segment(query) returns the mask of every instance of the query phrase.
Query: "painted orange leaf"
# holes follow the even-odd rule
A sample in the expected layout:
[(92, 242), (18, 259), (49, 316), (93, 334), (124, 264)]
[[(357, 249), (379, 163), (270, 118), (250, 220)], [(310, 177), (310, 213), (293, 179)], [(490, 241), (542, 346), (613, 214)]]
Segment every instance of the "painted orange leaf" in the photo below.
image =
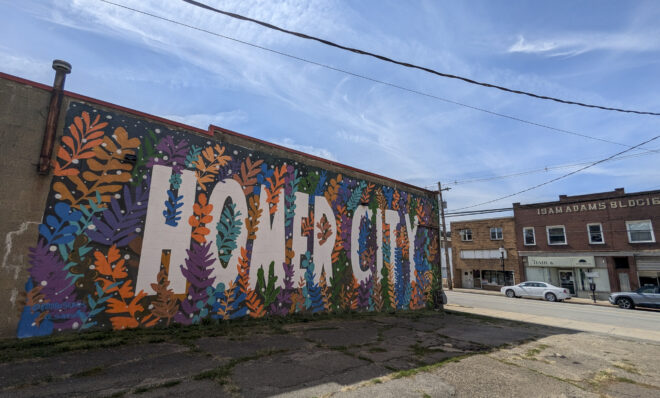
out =
[(95, 119), (91, 121), (89, 112), (84, 111), (81, 115), (74, 117), (74, 121), (69, 127), (69, 135), (65, 135), (62, 139), (62, 143), (57, 152), (57, 157), (64, 162), (62, 163), (54, 159), (52, 162), (54, 175), (59, 176), (76, 175), (80, 173), (78, 167), (67, 168), (73, 164), (77, 164), (80, 159), (88, 159), (94, 156), (92, 149), (96, 146), (101, 144), (102, 140), (100, 139), (104, 134), (103, 129), (107, 126), (108, 122), (99, 122), (101, 116), (97, 114)]
[(233, 177), (242, 187), (244, 191), (245, 195), (252, 193), (253, 189), (252, 187), (258, 182), (256, 177), (260, 171), (260, 166), (263, 162), (263, 160), (259, 160), (252, 162), (251, 158), (247, 157), (243, 163), (241, 164), (240, 173), (234, 174)]
[(198, 202), (193, 205), (193, 215), (190, 216), (189, 223), (193, 228), (192, 234), (192, 238), (199, 243), (206, 243), (206, 236), (211, 232), (205, 225), (212, 222), (213, 218), (210, 214), (213, 209), (213, 205), (208, 203), (206, 194), (201, 193), (198, 198)]
[(112, 324), (114, 330), (118, 330), (134, 328), (138, 327), (139, 325), (138, 321), (132, 317), (111, 317), (110, 320)]
[(308, 236), (313, 233), (314, 225), (314, 214), (311, 210), (308, 217), (304, 217), (302, 218), (301, 229), (302, 236)]
[(286, 174), (286, 165), (282, 165), (279, 169), (276, 166), (274, 170), (273, 176), (268, 178), (267, 180), (270, 184), (270, 188), (266, 188), (267, 199), (266, 199), (269, 204), (269, 214), (274, 214), (277, 210), (277, 206), (279, 202), (279, 195), (285, 183), (284, 175)]
[(339, 189), (341, 181), (342, 181), (342, 175), (338, 174), (335, 178), (331, 179), (327, 189), (324, 194), (326, 200), (330, 203), (334, 202), (338, 194)]
[(317, 237), (319, 241), (319, 245), (323, 245), (332, 234), (332, 229), (329, 223), (325, 214), (323, 214), (320, 221), (316, 225), (319, 230)]
[(258, 230), (259, 220), (263, 211), (259, 206), (259, 198), (255, 195), (251, 195), (248, 200), (249, 204), (248, 215), (245, 220), (248, 234), (247, 238), (252, 240), (256, 239), (256, 233)]
[(366, 188), (363, 192), (361, 196), (360, 202), (362, 203), (366, 203), (370, 202), (370, 197), (373, 190), (376, 184), (370, 183), (369, 182)]
[(204, 192), (207, 189), (206, 184), (215, 180), (220, 168), (225, 166), (231, 158), (230, 156), (224, 154), (225, 148), (217, 144), (214, 146), (210, 146), (206, 147), (192, 164), (197, 169), (195, 172), (198, 183)]

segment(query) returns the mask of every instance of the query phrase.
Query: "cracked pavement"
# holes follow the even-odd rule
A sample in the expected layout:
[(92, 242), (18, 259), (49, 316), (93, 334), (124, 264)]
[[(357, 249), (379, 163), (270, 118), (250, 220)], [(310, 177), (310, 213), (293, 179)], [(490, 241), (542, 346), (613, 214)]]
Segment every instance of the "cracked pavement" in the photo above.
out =
[[(98, 348), (91, 343), (63, 354), (43, 342), (34, 355), (27, 352), (0, 363), (0, 396), (25, 397), (131, 396), (164, 397), (203, 393), (208, 396), (350, 397), (354, 396), (413, 397), (551, 396), (556, 397), (655, 397), (660, 395), (660, 344), (651, 342), (450, 312), (422, 312), (395, 314), (357, 314), (343, 318), (321, 317), (289, 322), (276, 327), (262, 323), (240, 322), (234, 326), (193, 328), (180, 335), (171, 330), (151, 331), (148, 339), (140, 338), (140, 330), (114, 346), (102, 347), (101, 335)], [(23, 339), (15, 349), (33, 349)], [(13, 342), (5, 341), (3, 346), (10, 347)]]

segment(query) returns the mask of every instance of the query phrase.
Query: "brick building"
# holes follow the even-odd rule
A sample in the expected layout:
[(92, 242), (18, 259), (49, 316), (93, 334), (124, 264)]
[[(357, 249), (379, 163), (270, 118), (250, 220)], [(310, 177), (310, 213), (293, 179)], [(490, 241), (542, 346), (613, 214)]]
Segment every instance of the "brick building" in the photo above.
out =
[(492, 290), (498, 290), (501, 286), (519, 283), (522, 275), (516, 248), (516, 231), (513, 217), (500, 218), (452, 222), (451, 227), (453, 275), (453, 283), (455, 287), (470, 288), (480, 288)]
[(660, 232), (660, 190), (634, 193), (626, 193), (622, 187), (609, 192), (572, 196), (560, 195), (558, 201), (522, 205), (518, 203), (513, 203), (515, 227), (519, 237), (517, 245), (520, 266), (524, 269), (526, 280), (539, 280), (569, 289), (574, 296), (585, 297), (590, 296), (589, 283), (595, 283), (598, 297), (605, 298), (609, 292), (632, 290), (644, 285), (660, 285), (660, 245), (657, 240)]

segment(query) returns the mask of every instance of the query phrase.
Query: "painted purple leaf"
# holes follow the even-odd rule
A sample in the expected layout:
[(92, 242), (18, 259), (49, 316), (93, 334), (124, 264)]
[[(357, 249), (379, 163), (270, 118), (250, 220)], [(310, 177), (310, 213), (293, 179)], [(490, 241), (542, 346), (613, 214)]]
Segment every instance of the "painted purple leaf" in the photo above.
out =
[[(120, 205), (119, 200), (112, 198), (109, 208), (102, 213), (102, 219), (96, 216), (93, 217), (93, 223), (96, 229), (87, 229), (86, 234), (92, 241), (109, 246), (115, 244), (119, 247), (124, 247), (139, 235), (138, 229), (143, 225), (146, 214), (149, 195), (149, 191), (142, 186), (135, 187), (132, 196), (128, 184), (123, 187), (123, 193), (124, 209)], [(149, 187), (149, 179), (144, 183)]]
[(174, 173), (179, 174), (185, 168), (186, 162), (186, 157), (188, 150), (188, 141), (182, 140), (175, 144), (171, 135), (168, 135), (159, 142), (156, 149), (163, 153), (162, 159), (161, 157), (152, 157), (147, 164), (148, 167), (152, 167), (155, 165), (163, 165), (172, 167)]
[(187, 325), (196, 323), (208, 313), (207, 304), (209, 295), (206, 288), (212, 287), (216, 277), (210, 277), (213, 270), (214, 261), (211, 252), (211, 242), (200, 244), (193, 241), (192, 249), (187, 250), (188, 256), (185, 267), (180, 265), (182, 273), (189, 283), (186, 299), (182, 301), (180, 309), (174, 318), (178, 322)]

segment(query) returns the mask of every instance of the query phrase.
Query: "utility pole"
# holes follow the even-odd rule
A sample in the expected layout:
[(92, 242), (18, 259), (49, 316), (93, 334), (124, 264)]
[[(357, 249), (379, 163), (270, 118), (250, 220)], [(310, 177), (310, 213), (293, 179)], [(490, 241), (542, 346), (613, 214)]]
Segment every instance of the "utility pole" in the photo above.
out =
[[(453, 290), (452, 275), (452, 268), (450, 264), (449, 253), (448, 255), (447, 239), (448, 239), (446, 226), (445, 219), (444, 207), (445, 203), (442, 197), (442, 192), (452, 189), (448, 187), (442, 189), (441, 182), (438, 182), (439, 205), (440, 209), (442, 226), (442, 232), (439, 236), (441, 240), (441, 246), (444, 250), (446, 266), (447, 270), (447, 276), (448, 286), (449, 290)], [(444, 240), (442, 235), (444, 234)]]

